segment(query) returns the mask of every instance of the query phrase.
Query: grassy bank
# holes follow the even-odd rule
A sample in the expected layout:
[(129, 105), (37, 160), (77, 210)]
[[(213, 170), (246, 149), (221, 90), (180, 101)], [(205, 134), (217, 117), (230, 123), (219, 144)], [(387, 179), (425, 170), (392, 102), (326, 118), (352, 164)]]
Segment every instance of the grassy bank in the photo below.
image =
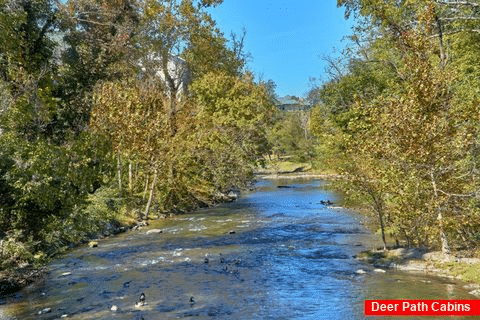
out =
[(390, 268), (410, 272), (422, 273), (430, 275), (445, 277), (460, 280), (466, 283), (465, 287), (473, 289), (470, 293), (480, 297), (480, 252), (459, 252), (455, 254), (445, 254), (439, 251), (429, 251), (416, 248), (399, 248), (388, 250), (372, 250), (361, 252), (356, 258), (380, 268)]
[(315, 178), (327, 180), (336, 179), (341, 177), (334, 172), (332, 172), (318, 169), (311, 163), (295, 161), (292, 157), (287, 156), (283, 157), (265, 157), (264, 167), (258, 167), (255, 172), (256, 175), (266, 179), (287, 178)]
[(262, 174), (266, 175), (271, 174), (280, 174), (308, 172), (309, 173), (320, 173), (315, 171), (310, 163), (306, 163), (290, 160), (290, 157), (279, 158), (277, 157), (273, 157), (271, 158), (265, 158), (265, 163), (264, 167), (257, 168), (256, 173), (258, 174)]

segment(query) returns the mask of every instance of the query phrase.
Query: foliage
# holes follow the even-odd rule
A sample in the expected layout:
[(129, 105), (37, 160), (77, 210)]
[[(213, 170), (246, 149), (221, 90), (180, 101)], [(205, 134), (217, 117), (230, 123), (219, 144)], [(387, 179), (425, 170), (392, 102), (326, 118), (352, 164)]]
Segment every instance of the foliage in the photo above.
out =
[(249, 76), (240, 78), (232, 75), (210, 73), (192, 84), (193, 98), (181, 100), (177, 104), (178, 110), (174, 118), (177, 128), (173, 136), (169, 128), (169, 99), (159, 86), (145, 90), (143, 84), (138, 82), (116, 83), (105, 83), (97, 90), (95, 107), (92, 113), (91, 127), (109, 136), (115, 148), (121, 151), (124, 156), (139, 166), (144, 179), (136, 179), (137, 183), (131, 192), (138, 194), (154, 175), (165, 177), (155, 184), (157, 203), (165, 210), (187, 210), (193, 207), (213, 203), (218, 193), (242, 186), (250, 179), (253, 166), (265, 151), (266, 143), (263, 123), (268, 120), (269, 107), (267, 96), (263, 87), (256, 85)]
[[(146, 215), (152, 205), (164, 211), (185, 211), (223, 199), (222, 193), (246, 185), (252, 177), (253, 168), (268, 148), (264, 128), (271, 114), (271, 101), (264, 84), (255, 83), (252, 75), (243, 71), (249, 55), (243, 51), (245, 32), (240, 36), (233, 34), (228, 41), (216, 26), (206, 8), (218, 6), (223, 1), (156, 1), (114, 0), (100, 1), (88, 0), (57, 2), (47, 0), (31, 1), (0, 1), (0, 191), (0, 241), (2, 264), (0, 268), (11, 268), (45, 259), (67, 245), (90, 237), (110, 224), (129, 219), (136, 206), (145, 204), (148, 192)], [(190, 74), (187, 85), (194, 81), (191, 91), (187, 89), (181, 97), (178, 75), (170, 71), (168, 63), (173, 60), (181, 62), (181, 73)], [(116, 164), (118, 184), (113, 183)]]
[(309, 127), (309, 120), (311, 116), (309, 110), (299, 110), (297, 111), (277, 111), (275, 123), (269, 131), (269, 141), (274, 155), (294, 157), (292, 160), (300, 162), (311, 162), (317, 155), (315, 151), (316, 138), (311, 133)]
[[(220, 190), (225, 191), (235, 186), (235, 180), (242, 185), (247, 181), (242, 177), (242, 173), (248, 172), (247, 177), (251, 174), (253, 168), (268, 150), (268, 143), (266, 139), (266, 127), (270, 120), (273, 110), (270, 98), (265, 86), (256, 84), (250, 74), (239, 77), (223, 74), (209, 73), (191, 86), (198, 104), (196, 139), (204, 149), (210, 149), (209, 153), (221, 159), (225, 159), (227, 162), (216, 168), (228, 173), (226, 177), (233, 177), (232, 181), (225, 180), (215, 183)], [(221, 140), (226, 144), (218, 151), (214, 149)], [(239, 160), (240, 166), (232, 166), (235, 158)]]
[[(397, 239), (404, 239), (409, 244), (428, 246), (440, 244), (447, 253), (451, 244), (458, 246), (474, 244), (478, 218), (478, 211), (475, 207), (478, 184), (477, 160), (478, 148), (478, 99), (474, 87), (465, 85), (475, 80), (468, 74), (476, 72), (475, 44), (476, 34), (465, 31), (471, 27), (470, 22), (463, 24), (463, 32), (453, 32), (448, 39), (456, 45), (447, 51), (444, 46), (445, 36), (441, 31), (452, 27), (448, 10), (431, 1), (397, 3), (380, 1), (339, 1), (339, 5), (346, 5), (347, 14), (353, 13), (363, 17), (351, 39), (361, 39), (357, 55), (348, 57), (347, 72), (320, 87), (321, 105), (312, 112), (311, 129), (320, 137), (323, 165), (334, 169), (349, 178), (342, 183), (351, 195), (356, 195), (370, 203), (382, 230), (390, 230)], [(468, 52), (458, 46), (459, 42), (473, 50)], [(458, 20), (456, 29), (464, 22)]]
[(0, 137), (0, 142), (2, 146), (2, 189), (7, 191), (3, 197), (0, 221), (2, 230), (17, 229), (24, 230), (24, 239), (42, 240), (40, 234), (51, 216), (55, 216), (62, 220), (67, 218), (73, 208), (82, 204), (88, 194), (95, 191), (101, 183), (101, 176), (104, 172), (99, 159), (102, 155), (101, 151), (102, 143), (88, 145), (82, 140), (71, 146), (57, 146), (48, 144), (41, 140), (34, 142), (28, 142), (13, 136), (12, 132), (5, 132)]
[(0, 4), (1, 25), (5, 29), (0, 38), (2, 45), (1, 59), (2, 93), (3, 98), (0, 116), (1, 173), (0, 184), (2, 191), (0, 214), (0, 237), (7, 236), (16, 230), (14, 240), (31, 244), (31, 250), (37, 250), (49, 246), (44, 230), (51, 220), (57, 220), (60, 226), (67, 220), (74, 209), (83, 205), (88, 194), (95, 191), (101, 183), (104, 175), (108, 173), (108, 165), (101, 160), (105, 157), (105, 143), (90, 134), (80, 131), (64, 117), (64, 106), (71, 102), (67, 96), (60, 92), (66, 87), (58, 80), (61, 73), (55, 53), (58, 43), (53, 37), (54, 29), (60, 25), (60, 18), (51, 3), (47, 1), (25, 2), (5, 1)]

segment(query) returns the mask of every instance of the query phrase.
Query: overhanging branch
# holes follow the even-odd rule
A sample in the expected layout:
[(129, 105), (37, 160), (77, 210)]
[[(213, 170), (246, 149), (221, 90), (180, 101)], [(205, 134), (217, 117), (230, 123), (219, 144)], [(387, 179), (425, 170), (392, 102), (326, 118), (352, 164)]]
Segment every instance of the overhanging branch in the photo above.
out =
[(474, 3), (467, 1), (436, 1), (437, 3), (441, 5), (458, 6), (465, 6), (476, 7), (480, 7), (480, 4)]
[[(443, 36), (450, 35), (459, 34), (457, 33), (466, 32), (470, 32), (479, 33), (480, 35), (480, 29), (458, 29), (460, 30), (456, 30), (447, 32), (443, 32)], [(439, 34), (434, 34), (429, 37), (431, 38), (438, 37), (441, 35)]]
[(470, 198), (475, 196), (475, 193), (463, 194), (448, 193), (442, 190), (438, 189), (436, 190), (441, 193), (450, 197), (455, 197)]
[(448, 21), (465, 20), (480, 20), (480, 17), (462, 17), (458, 16), (460, 17), (444, 17), (446, 18), (439, 17), (438, 19), (442, 21)]

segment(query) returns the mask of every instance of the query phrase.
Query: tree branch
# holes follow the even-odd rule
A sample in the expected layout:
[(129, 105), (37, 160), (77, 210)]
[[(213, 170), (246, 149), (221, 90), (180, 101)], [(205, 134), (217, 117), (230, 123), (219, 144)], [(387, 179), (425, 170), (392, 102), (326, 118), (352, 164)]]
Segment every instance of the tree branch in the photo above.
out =
[(113, 24), (111, 23), (102, 23), (90, 20), (83, 19), (77, 18), (75, 18), (76, 20), (80, 22), (84, 22), (94, 24), (106, 26), (109, 26)]
[(475, 196), (475, 193), (465, 194), (460, 194), (448, 193), (443, 191), (439, 189), (436, 190), (441, 193), (450, 197), (471, 197)]
[[(449, 35), (453, 35), (462, 32), (472, 32), (479, 33), (480, 35), (480, 29), (458, 29), (460, 30), (456, 30), (448, 32), (443, 32), (443, 36)], [(435, 34), (428, 37), (432, 38), (434, 37), (438, 37), (441, 35), (439, 34)]]
[(444, 21), (448, 21), (465, 20), (480, 20), (480, 17), (457, 17), (443, 18), (439, 17), (438, 19)]
[(45, 35), (48, 30), (53, 24), (57, 18), (53, 15), (49, 17), (49, 18), (42, 28), (39, 35), (34, 44), (33, 48), (33, 52), (36, 53), (40, 51), (41, 50), (41, 46), (43, 42), (44, 41), (42, 41)]
[(441, 5), (459, 6), (467, 6), (476, 7), (480, 7), (480, 4), (474, 3), (467, 1), (454, 1), (456, 2), (448, 1), (439, 1), (437, 0), (436, 2)]
[(447, 62), (447, 56), (444, 49), (443, 40), (443, 30), (441, 20), (442, 20), (438, 15), (435, 9), (434, 8), (435, 16), (435, 21), (437, 25), (438, 33), (439, 31), (438, 35), (440, 54), (440, 68), (443, 70)]

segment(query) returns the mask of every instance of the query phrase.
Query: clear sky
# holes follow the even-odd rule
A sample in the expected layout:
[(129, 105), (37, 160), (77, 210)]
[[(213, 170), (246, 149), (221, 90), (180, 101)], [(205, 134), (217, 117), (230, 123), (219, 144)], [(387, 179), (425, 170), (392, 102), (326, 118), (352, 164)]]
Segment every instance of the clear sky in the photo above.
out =
[(253, 55), (253, 61), (249, 63), (249, 67), (257, 76), (262, 75), (264, 80), (272, 79), (277, 85), (276, 93), (280, 96), (290, 95), (303, 96), (309, 90), (309, 77), (321, 78), (324, 71), (324, 62), (320, 59), (319, 55), (333, 52), (333, 47), (340, 48), (347, 42), (341, 41), (344, 36), (351, 34), (352, 20), (344, 20), (343, 9), (336, 7), (336, 0), (224, 0), (224, 3), (210, 11), (217, 24), (228, 39), (231, 31), (240, 34), (243, 26), (247, 31), (245, 49)]

